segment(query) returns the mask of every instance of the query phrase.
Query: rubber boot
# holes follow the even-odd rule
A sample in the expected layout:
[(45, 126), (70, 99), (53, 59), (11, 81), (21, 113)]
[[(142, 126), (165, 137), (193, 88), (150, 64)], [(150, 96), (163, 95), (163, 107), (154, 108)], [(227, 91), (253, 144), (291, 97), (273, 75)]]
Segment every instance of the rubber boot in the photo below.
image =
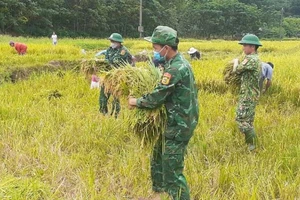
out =
[(104, 86), (101, 86), (99, 98), (99, 109), (100, 113), (103, 113), (101, 114), (106, 115), (108, 112), (108, 105), (107, 107), (109, 96), (110, 98), (110, 94), (105, 94), (105, 90)]

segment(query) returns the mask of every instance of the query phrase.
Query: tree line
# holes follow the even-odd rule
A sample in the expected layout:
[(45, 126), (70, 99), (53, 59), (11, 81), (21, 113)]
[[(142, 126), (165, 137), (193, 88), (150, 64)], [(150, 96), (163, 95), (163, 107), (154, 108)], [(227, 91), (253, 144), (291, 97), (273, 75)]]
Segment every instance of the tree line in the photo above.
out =
[[(253, 33), (265, 38), (296, 37), (300, 37), (300, 0), (186, 0), (143, 0), (143, 23), (144, 31), (143, 35), (147, 36), (151, 34), (154, 28), (158, 25), (168, 25), (178, 30), (180, 37), (207, 38), (232, 38), (239, 37), (246, 33)], [(0, 34), (5, 34), (29, 36), (50, 36), (54, 30), (61, 37), (107, 37), (113, 32), (118, 32), (127, 37), (138, 37), (140, 0), (0, 0)]]

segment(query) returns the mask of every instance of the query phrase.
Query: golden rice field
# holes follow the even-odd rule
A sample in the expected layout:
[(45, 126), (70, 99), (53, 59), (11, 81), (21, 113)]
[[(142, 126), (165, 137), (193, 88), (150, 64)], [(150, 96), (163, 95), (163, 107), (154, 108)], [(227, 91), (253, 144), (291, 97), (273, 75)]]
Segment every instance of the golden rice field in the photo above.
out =
[[(129, 200), (152, 196), (149, 164), (152, 145), (141, 145), (141, 139), (128, 130), (128, 122), (131, 110), (127, 109), (126, 98), (122, 103), (121, 115), (118, 119), (98, 114), (98, 101), (99, 91), (90, 89), (90, 82), (86, 80), (85, 75), (77, 70), (80, 60), (93, 58), (95, 53), (107, 47), (110, 43), (104, 39), (61, 39), (57, 46), (53, 47), (49, 38), (11, 38), (7, 36), (0, 36), (0, 194), (0, 198), (13, 200), (26, 199), (34, 200), (43, 199), (70, 199)], [(191, 191), (192, 199), (235, 199), (239, 200), (250, 199), (300, 199), (300, 107), (300, 71), (299, 67), (300, 41), (262, 41), (264, 46), (259, 50), (261, 60), (275, 63), (272, 88), (261, 98), (256, 110), (255, 126), (259, 139), (259, 147), (255, 153), (248, 153), (243, 136), (239, 132), (234, 121), (236, 96), (229, 91), (223, 81), (222, 72), (226, 63), (241, 54), (241, 48), (236, 41), (224, 41), (220, 40), (206, 41), (183, 39), (178, 49), (185, 53), (192, 46), (202, 51), (202, 60), (191, 61), (199, 89), (200, 113), (200, 121), (188, 148), (185, 163), (185, 172)], [(141, 40), (125, 39), (125, 45), (134, 55), (143, 50), (152, 53), (151, 44)], [(11, 39), (28, 44), (28, 55), (18, 56), (8, 44)], [(62, 61), (59, 65), (69, 64), (67, 70), (60, 66), (59, 71), (53, 71), (48, 63)], [(12, 79), (12, 74), (21, 70), (23, 75), (20, 79)], [(162, 199), (169, 199), (164, 194)], [(85, 48), (86, 54), (81, 51)]]

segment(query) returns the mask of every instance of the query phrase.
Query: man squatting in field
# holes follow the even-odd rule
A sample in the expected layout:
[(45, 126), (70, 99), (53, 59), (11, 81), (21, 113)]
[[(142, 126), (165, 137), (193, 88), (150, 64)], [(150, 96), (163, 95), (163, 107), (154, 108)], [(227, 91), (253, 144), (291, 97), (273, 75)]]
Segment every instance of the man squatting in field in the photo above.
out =
[[(114, 67), (120, 67), (126, 65), (127, 63), (131, 64), (132, 62), (132, 57), (126, 47), (122, 45), (123, 41), (123, 40), (122, 36), (118, 33), (112, 33), (110, 37), (108, 38), (111, 42), (111, 46), (107, 49), (105, 54), (105, 58), (108, 63)], [(99, 103), (100, 106), (99, 111), (105, 115), (108, 113), (108, 106), (107, 106), (110, 95), (111, 94), (105, 94), (105, 89), (103, 85), (102, 85), (100, 90)], [(115, 118), (117, 118), (121, 108), (119, 99), (118, 99), (114, 97), (111, 114), (112, 116), (115, 110)]]
[(250, 152), (256, 148), (257, 139), (253, 125), (255, 114), (255, 108), (258, 101), (260, 95), (260, 91), (259, 82), (261, 74), (261, 63), (257, 54), (257, 50), (261, 44), (257, 36), (250, 34), (246, 34), (239, 43), (239, 44), (243, 45), (243, 50), (246, 56), (242, 62), (238, 64), (238, 59), (234, 59), (233, 73), (241, 74), (241, 85), (239, 93), (239, 96), (236, 113), (236, 121), (241, 132), (245, 134), (245, 140), (248, 145)]
[(145, 38), (153, 44), (154, 51), (158, 52), (166, 61), (162, 78), (160, 82), (152, 92), (139, 98), (130, 97), (128, 102), (130, 107), (136, 107), (140, 109), (154, 109), (164, 104), (167, 114), (167, 125), (164, 132), (156, 142), (153, 151), (151, 162), (151, 174), (153, 190), (156, 192), (166, 192), (175, 200), (190, 200), (190, 194), (186, 179), (183, 174), (184, 162), (184, 157), (188, 143), (198, 122), (199, 112), (197, 93), (194, 76), (190, 65), (186, 59), (177, 51), (179, 40), (177, 37), (177, 32), (172, 28), (165, 26), (157, 26), (151, 37)]

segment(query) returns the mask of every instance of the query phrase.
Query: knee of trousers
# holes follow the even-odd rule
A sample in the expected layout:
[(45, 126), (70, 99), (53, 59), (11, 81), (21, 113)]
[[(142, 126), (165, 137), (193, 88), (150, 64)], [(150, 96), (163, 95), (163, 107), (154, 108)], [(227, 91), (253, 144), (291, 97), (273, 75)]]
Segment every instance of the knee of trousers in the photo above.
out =
[[(162, 161), (163, 169), (163, 176), (165, 187), (170, 189), (179, 187), (178, 188), (182, 186), (182, 177), (184, 177), (182, 173), (183, 172), (184, 164), (184, 155), (182, 154), (164, 154), (163, 157), (163, 163)], [(183, 183), (184, 186), (187, 183)]]
[(246, 133), (252, 131), (254, 129), (253, 125), (250, 121), (236, 120), (239, 130), (243, 133)]

